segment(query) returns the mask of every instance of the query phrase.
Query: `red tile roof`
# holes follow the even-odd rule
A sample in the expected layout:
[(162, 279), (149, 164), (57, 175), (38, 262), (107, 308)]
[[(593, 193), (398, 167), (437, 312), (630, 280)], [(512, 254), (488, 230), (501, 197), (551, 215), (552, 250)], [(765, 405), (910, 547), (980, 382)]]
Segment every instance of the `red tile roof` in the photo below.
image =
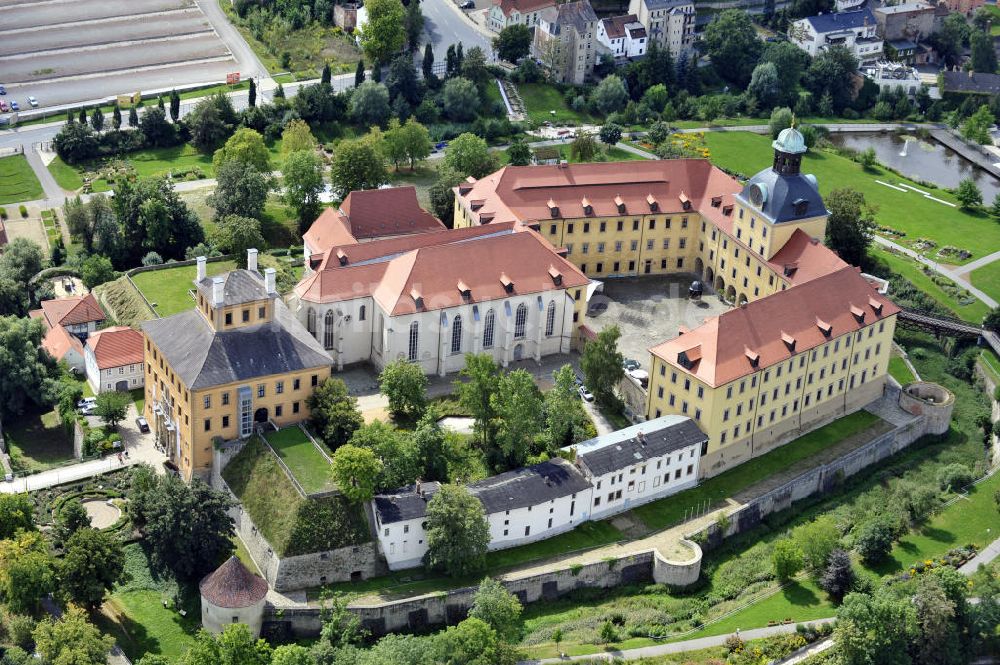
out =
[(408, 186), (383, 189), (351, 191), (340, 205), (340, 211), (346, 220), (347, 228), (353, 237), (359, 240), (426, 232), (446, 228), (438, 219), (420, 207), (417, 199), (415, 187)]
[(142, 333), (129, 327), (116, 326), (93, 333), (87, 338), (87, 346), (94, 354), (97, 366), (101, 370), (123, 366), (143, 363), (143, 350), (144, 342)]
[[(901, 311), (892, 301), (876, 292), (855, 267), (847, 266), (837, 271), (736, 308), (711, 319), (701, 326), (650, 349), (651, 353), (680, 370), (691, 374), (710, 386), (717, 387), (788, 359), (797, 354), (896, 314)], [(678, 357), (683, 353), (691, 368), (685, 368)], [(823, 329), (828, 327), (830, 335), (824, 335)], [(864, 315), (859, 321), (858, 310)]]
[(45, 301), (41, 301), (41, 310), (35, 310), (31, 315), (37, 318), (42, 316), (50, 329), (60, 325), (73, 325), (103, 321), (106, 317), (103, 311), (91, 293), (85, 296), (73, 296)]
[(239, 560), (236, 556), (232, 556), (215, 571), (201, 580), (199, 587), (201, 595), (213, 605), (218, 607), (235, 609), (252, 606), (263, 599), (268, 591), (268, 584), (264, 579), (250, 572)]
[[(626, 25), (639, 22), (635, 14), (629, 14), (631, 15), (617, 16), (605, 18), (601, 21), (608, 37), (612, 39), (619, 39), (625, 36)], [(643, 28), (643, 34), (634, 34), (633, 37), (645, 36), (645, 32)]]
[(505, 16), (509, 16), (515, 9), (522, 14), (534, 12), (556, 4), (555, 0), (494, 0), (494, 5), (498, 5)]
[[(324, 268), (301, 282), (295, 292), (302, 300), (310, 302), (328, 302), (371, 295), (391, 316), (504, 298), (512, 293), (521, 295), (586, 285), (589, 281), (576, 267), (559, 255), (543, 237), (527, 228), (515, 229), (513, 224), (459, 229), (332, 249), (324, 263)], [(505, 290), (504, 279), (512, 283), (512, 292)]]
[(57, 360), (62, 360), (70, 350), (74, 350), (80, 354), (82, 361), (83, 351), (83, 346), (80, 340), (76, 336), (69, 333), (63, 326), (58, 325), (49, 329), (42, 340), (42, 346), (51, 356)]
[(323, 254), (332, 246), (357, 243), (356, 239), (352, 236), (339, 212), (332, 208), (326, 208), (303, 235), (303, 240), (315, 254)]
[(773, 272), (784, 278), (790, 285), (801, 284), (837, 271), (848, 266), (837, 254), (801, 229), (796, 229), (779, 251), (767, 262)]
[[(690, 210), (707, 214), (712, 196), (731, 195), (741, 192), (742, 184), (704, 159), (674, 159), (668, 160), (535, 166), (508, 166), (477, 181), (461, 184), (455, 188), (456, 195), (469, 202), (476, 201), (473, 213), (494, 223), (508, 221), (534, 222), (555, 218), (596, 217), (651, 213), (655, 210), (667, 214), (685, 213), (684, 201), (690, 201)], [(591, 205), (589, 214), (584, 209), (584, 199)]]

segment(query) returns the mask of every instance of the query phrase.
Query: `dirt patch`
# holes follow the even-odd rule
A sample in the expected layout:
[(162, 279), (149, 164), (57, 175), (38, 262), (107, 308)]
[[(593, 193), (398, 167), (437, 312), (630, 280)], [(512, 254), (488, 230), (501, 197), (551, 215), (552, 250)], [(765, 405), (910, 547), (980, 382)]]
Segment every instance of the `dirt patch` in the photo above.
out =
[[(9, 219), (4, 223), (9, 241), (13, 241), (17, 238), (27, 238), (42, 248), (43, 253), (47, 256), (49, 251), (49, 244), (45, 229), (41, 219), (35, 217), (31, 217), (24, 219), (18, 217)], [(39, 211), (29, 208), (29, 214), (36, 215)]]
[(84, 500), (82, 504), (87, 513), (93, 528), (98, 529), (105, 529), (115, 524), (121, 517), (122, 513), (121, 509), (101, 499)]

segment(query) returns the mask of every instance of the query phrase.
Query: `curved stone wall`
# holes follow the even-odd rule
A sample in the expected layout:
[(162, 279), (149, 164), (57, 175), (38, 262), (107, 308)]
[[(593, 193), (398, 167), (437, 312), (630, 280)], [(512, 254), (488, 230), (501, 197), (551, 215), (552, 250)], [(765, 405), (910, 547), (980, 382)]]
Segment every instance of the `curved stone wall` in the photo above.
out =
[(654, 557), (653, 576), (655, 583), (668, 585), (674, 587), (685, 587), (694, 584), (699, 578), (702, 559), (702, 551), (699, 545), (692, 541), (685, 539), (679, 542), (691, 550), (691, 558), (685, 561), (676, 561), (665, 558), (657, 548), (653, 552)]
[(899, 406), (909, 413), (919, 416), (924, 416), (926, 420), (925, 433), (930, 434), (941, 435), (947, 432), (949, 428), (955, 401), (954, 393), (935, 383), (919, 381), (910, 383), (902, 387), (899, 396)]
[(221, 633), (227, 625), (234, 623), (241, 623), (248, 626), (253, 637), (259, 637), (262, 624), (266, 597), (251, 606), (240, 608), (225, 608), (216, 606), (202, 596), (201, 600), (202, 612), (202, 625), (208, 632), (216, 634)]

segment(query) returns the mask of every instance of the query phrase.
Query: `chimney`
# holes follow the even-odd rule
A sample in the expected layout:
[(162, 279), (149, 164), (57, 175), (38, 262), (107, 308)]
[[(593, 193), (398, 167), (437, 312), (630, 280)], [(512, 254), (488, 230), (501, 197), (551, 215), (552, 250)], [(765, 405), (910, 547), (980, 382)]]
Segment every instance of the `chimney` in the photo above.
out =
[(225, 279), (220, 276), (212, 277), (212, 302), (213, 306), (221, 306), (224, 299), (224, 289)]
[(196, 283), (199, 283), (206, 278), (206, 266), (207, 260), (205, 256), (199, 256), (196, 260), (197, 268), (197, 272)]
[(258, 250), (254, 248), (247, 249), (247, 270), (255, 272), (258, 270)]
[(276, 293), (276, 270), (273, 268), (268, 268), (264, 270), (265, 284), (265, 289), (268, 294)]

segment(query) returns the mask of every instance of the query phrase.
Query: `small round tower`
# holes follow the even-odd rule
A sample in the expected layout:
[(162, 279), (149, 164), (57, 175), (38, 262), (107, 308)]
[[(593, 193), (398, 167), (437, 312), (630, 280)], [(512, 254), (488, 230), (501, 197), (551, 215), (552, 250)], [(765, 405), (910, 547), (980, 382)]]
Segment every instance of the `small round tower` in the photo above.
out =
[(919, 381), (909, 383), (903, 386), (899, 394), (899, 406), (904, 410), (914, 415), (925, 415), (927, 423), (925, 433), (940, 435), (945, 434), (949, 428), (955, 401), (955, 397), (953, 393), (939, 384), (928, 382)]
[(232, 556), (221, 566), (202, 580), (199, 586), (201, 597), (203, 628), (212, 633), (221, 633), (227, 624), (238, 623), (246, 624), (255, 638), (260, 634), (268, 585), (264, 579), (250, 572), (237, 557)]

